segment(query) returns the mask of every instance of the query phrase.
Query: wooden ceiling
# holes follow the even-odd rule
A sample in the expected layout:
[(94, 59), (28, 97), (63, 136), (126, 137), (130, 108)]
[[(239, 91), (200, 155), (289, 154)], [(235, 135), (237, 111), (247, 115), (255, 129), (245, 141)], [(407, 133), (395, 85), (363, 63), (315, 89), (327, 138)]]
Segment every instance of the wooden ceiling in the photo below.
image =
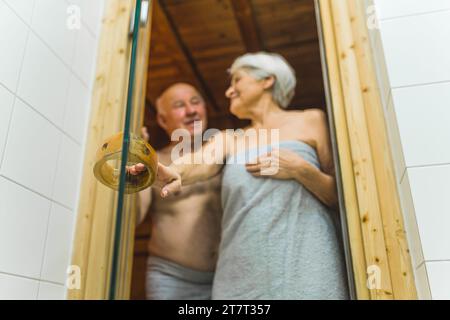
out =
[(145, 124), (149, 127), (151, 136), (156, 137), (150, 142), (158, 148), (168, 141), (156, 124), (154, 104), (160, 93), (171, 84), (181, 81), (191, 83), (199, 89), (207, 101), (210, 127), (225, 128), (235, 128), (245, 124), (229, 114), (228, 103), (225, 93), (229, 83), (228, 69), (236, 57), (247, 52), (265, 51), (276, 52), (284, 56), (296, 70), (298, 83), (295, 96), (290, 106), (293, 110), (314, 107), (324, 108), (325, 102), (318, 41), (313, 0), (155, 0), (154, 7), (147, 87), (147, 103)]

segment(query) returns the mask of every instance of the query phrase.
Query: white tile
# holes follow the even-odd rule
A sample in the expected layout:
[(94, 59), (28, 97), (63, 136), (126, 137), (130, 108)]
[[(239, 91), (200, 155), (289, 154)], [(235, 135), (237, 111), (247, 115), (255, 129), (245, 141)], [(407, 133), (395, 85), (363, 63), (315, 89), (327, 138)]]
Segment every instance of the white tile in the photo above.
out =
[(52, 49), (70, 66), (73, 57), (75, 42), (75, 36), (76, 32), (68, 28), (67, 22), (68, 20), (68, 16), (67, 9), (68, 5), (65, 1), (57, 0), (36, 0), (36, 3), (33, 15), (32, 27)]
[(49, 122), (23, 103), (20, 99), (16, 99), (7, 142), (5, 152), (1, 173), (13, 180), (18, 182), (48, 197), (51, 196), (55, 173), (59, 146), (62, 134)]
[(450, 261), (443, 261), (439, 262), (426, 262), (426, 268), (427, 268), (432, 298), (434, 300), (450, 300)]
[(98, 0), (94, 1), (90, 0), (67, 0), (67, 2), (71, 4), (76, 5), (80, 8), (81, 19), (85, 25), (86, 24), (91, 32), (98, 37), (100, 24), (103, 17), (104, 5), (104, 0)]
[(31, 20), (34, 6), (35, 0), (4, 0), (27, 24), (31, 23)]
[(72, 66), (72, 70), (81, 78), (88, 87), (90, 87), (93, 81), (94, 71), (96, 59), (96, 50), (97, 42), (93, 36), (89, 33), (85, 27), (80, 28), (82, 29), (76, 31), (77, 35), (76, 46), (74, 58)]
[[(0, 55), (0, 82), (15, 93), (21, 68), (27, 37), (29, 30), (25, 23), (6, 5), (2, 2), (0, 2), (0, 42), (1, 46)], [(14, 32), (9, 32), (6, 30), (14, 30)]]
[(388, 101), (387, 109), (385, 110), (386, 114), (386, 122), (388, 133), (389, 141), (392, 152), (393, 159), (397, 181), (400, 182), (404, 174), (406, 167), (403, 150), (403, 142), (400, 137), (400, 132), (398, 126), (398, 122), (394, 107), (393, 108), (392, 97), (390, 97)]
[(405, 229), (408, 242), (408, 247), (410, 251), (413, 267), (417, 267), (422, 264), (424, 260), (421, 241), (416, 216), (414, 205), (411, 193), (411, 189), (409, 181), (408, 172), (406, 172), (400, 184), (400, 188), (399, 189)]
[(425, 263), (424, 262), (421, 266), (416, 269), (415, 274), (415, 280), (418, 299), (423, 300), (431, 300), (431, 295), (427, 272)]
[(393, 87), (413, 85), (450, 80), (450, 42), (443, 39), (450, 39), (450, 11), (383, 21), (380, 22), (380, 29), (388, 70), (390, 82)]
[(36, 300), (37, 298), (38, 289), (39, 281), (35, 280), (8, 275), (0, 273), (0, 300)]
[(374, 0), (379, 19), (383, 19), (397, 17), (408, 15), (420, 14), (442, 10), (450, 9), (450, 1), (446, 0), (381, 0)]
[(11, 117), (12, 107), (13, 109), (14, 96), (0, 85), (0, 163), (3, 158), (3, 154), (5, 146), (7, 136), (8, 132), (9, 122)]
[(37, 38), (34, 34), (30, 33), (19, 85), (18, 94), (21, 97), (40, 112), (47, 118), (57, 125), (62, 127), (63, 123), (64, 111), (69, 86), (70, 72), (66, 66), (59, 60), (41, 40)]
[(10, 273), (35, 278), (39, 278), (41, 269), (50, 207), (50, 201), (0, 176), (0, 254), (0, 272)]
[(450, 148), (444, 147), (450, 143), (450, 82), (440, 84), (428, 85), (410, 88), (394, 89), (392, 94), (402, 143), (406, 166), (415, 166), (437, 164), (450, 163)]
[(39, 287), (38, 301), (39, 300), (64, 300), (65, 298), (65, 287), (62, 285), (55, 284), (46, 282), (40, 282)]
[(90, 109), (90, 104), (91, 98), (90, 91), (81, 83), (79, 79), (73, 76), (71, 78), (67, 104), (65, 112), (64, 131), (81, 144), (83, 141), (88, 122), (88, 113)]
[(72, 244), (73, 216), (71, 211), (53, 202), (52, 206), (49, 221), (46, 243), (44, 261), (42, 270), (41, 279), (64, 284), (66, 279), (66, 271), (70, 261), (70, 257), (69, 256)]
[(63, 137), (57, 163), (56, 168), (56, 174), (52, 198), (70, 208), (74, 208), (76, 203), (76, 198), (78, 194), (79, 181), (81, 174), (80, 170), (81, 166), (81, 147), (64, 135)]
[(93, 1), (87, 0), (83, 0), (84, 4), (85, 12), (85, 19), (87, 24), (97, 37), (99, 33), (99, 29), (104, 12), (104, 0)]
[(448, 200), (450, 193), (450, 165), (444, 166), (437, 166), (414, 168), (407, 169), (410, 183), (412, 196), (416, 213), (416, 217), (423, 249), (424, 260), (450, 260), (450, 223), (450, 203)]

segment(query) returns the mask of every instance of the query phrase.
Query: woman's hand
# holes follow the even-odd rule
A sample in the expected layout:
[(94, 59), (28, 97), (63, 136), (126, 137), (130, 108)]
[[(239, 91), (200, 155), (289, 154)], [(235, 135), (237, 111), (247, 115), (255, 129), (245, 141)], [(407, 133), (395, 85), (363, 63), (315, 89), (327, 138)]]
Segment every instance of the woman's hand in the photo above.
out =
[[(160, 195), (164, 198), (171, 194), (175, 194), (181, 190), (181, 178), (179, 174), (172, 168), (165, 166), (158, 162), (157, 176), (153, 185), (161, 189)], [(138, 175), (146, 170), (146, 166), (142, 163), (138, 163), (131, 166), (126, 166), (126, 170), (127, 174)], [(149, 136), (147, 128), (144, 126), (141, 130), (141, 135), (144, 140), (149, 141)]]
[[(181, 189), (181, 176), (172, 168), (164, 165), (158, 162), (157, 176), (155, 181), (153, 185), (160, 189), (161, 189), (160, 195), (164, 198), (172, 194), (178, 193)], [(139, 163), (134, 165), (125, 167), (127, 172), (132, 175), (137, 175), (141, 173), (146, 170), (145, 164)]]
[(294, 152), (287, 149), (274, 149), (270, 152), (260, 156), (255, 161), (246, 164), (246, 168), (249, 173), (256, 177), (267, 177), (285, 180), (290, 179), (296, 179), (302, 166), (306, 162), (301, 156)]
[(170, 195), (175, 195), (181, 191), (181, 177), (179, 173), (175, 171), (172, 167), (165, 166), (158, 162), (157, 176), (154, 185), (161, 189), (160, 195), (164, 198)]

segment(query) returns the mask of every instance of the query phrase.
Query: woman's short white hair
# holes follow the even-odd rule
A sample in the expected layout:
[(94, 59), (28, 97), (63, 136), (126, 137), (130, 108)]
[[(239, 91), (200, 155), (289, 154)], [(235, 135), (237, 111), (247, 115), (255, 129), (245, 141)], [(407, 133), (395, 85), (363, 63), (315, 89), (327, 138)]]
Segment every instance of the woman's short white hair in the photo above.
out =
[(296, 80), (295, 71), (281, 55), (273, 53), (261, 52), (256, 53), (248, 53), (241, 56), (236, 59), (229, 70), (229, 74), (234, 74), (237, 70), (242, 68), (246, 69), (253, 78), (260, 80), (272, 76), (276, 79), (272, 89), (272, 94), (273, 100), (283, 108), (287, 108), (295, 94)]

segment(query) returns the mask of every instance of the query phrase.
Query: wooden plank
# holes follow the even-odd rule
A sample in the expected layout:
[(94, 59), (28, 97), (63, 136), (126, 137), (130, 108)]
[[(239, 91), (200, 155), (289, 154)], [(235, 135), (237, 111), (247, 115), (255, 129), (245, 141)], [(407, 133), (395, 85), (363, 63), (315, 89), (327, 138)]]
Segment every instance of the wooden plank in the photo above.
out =
[[(367, 297), (363, 285), (363, 266), (377, 265), (381, 270), (382, 290), (370, 290), (371, 299), (416, 299), (416, 294), (410, 256), (406, 241), (396, 183), (393, 170), (392, 158), (389, 148), (379, 89), (376, 83), (376, 77), (369, 42), (364, 10), (361, 2), (357, 0), (342, 2), (319, 0), (321, 5), (322, 25), (324, 31), (328, 66), (333, 97), (333, 107), (336, 121), (339, 149), (341, 161), (343, 157), (343, 149), (347, 149), (346, 142), (342, 137), (348, 135), (350, 142), (350, 150), (354, 164), (354, 174), (356, 185), (356, 198), (350, 201), (351, 206), (358, 202), (361, 218), (360, 222), (347, 211), (349, 226), (351, 249), (357, 287), (358, 298)], [(345, 196), (348, 196), (348, 187), (354, 187), (348, 176), (344, 181)], [(338, 111), (343, 104), (346, 116), (339, 118)], [(359, 235), (358, 224), (362, 227), (362, 249)], [(382, 234), (372, 235), (373, 230), (382, 230)], [(341, 171), (345, 171), (348, 166), (341, 164)], [(352, 239), (356, 230), (357, 235), (355, 240)], [(391, 290), (386, 290), (386, 285), (391, 286)], [(371, 192), (374, 196), (368, 196), (366, 192)], [(385, 258), (386, 264), (379, 265)], [(364, 251), (365, 261), (361, 260)], [(384, 254), (381, 260), (379, 254)], [(348, 128), (344, 128), (346, 121)], [(350, 202), (346, 200), (346, 205)]]
[[(129, 24), (134, 5), (132, 1), (108, 0), (105, 4), (105, 17), (102, 22), (102, 28), (98, 52), (96, 77), (93, 89), (91, 116), (87, 141), (78, 215), (75, 236), (72, 264), (81, 266), (81, 290), (69, 290), (68, 299), (108, 299), (112, 249), (116, 211), (117, 193), (107, 188), (96, 181), (92, 173), (96, 151), (105, 138), (123, 130), (123, 125), (126, 102), (126, 91), (129, 73), (131, 42), (129, 35)], [(142, 109), (145, 105), (146, 74), (148, 59), (148, 50), (150, 31), (149, 27), (140, 35), (140, 55), (137, 62), (135, 101), (133, 120), (135, 130), (142, 125), (144, 114)], [(128, 272), (122, 273), (119, 279), (121, 283), (119, 298), (129, 298), (130, 274), (131, 265), (129, 248), (122, 252), (122, 264)], [(123, 236), (132, 240), (126, 243), (128, 247), (133, 246), (135, 206), (126, 209), (128, 213)]]
[(116, 196), (115, 192), (98, 183), (92, 173), (95, 157), (98, 147), (104, 139), (120, 130), (125, 98), (123, 90), (126, 84), (126, 75), (128, 71), (127, 55), (128, 49), (128, 37), (127, 33), (130, 15), (130, 3), (118, 0), (107, 0), (105, 4), (105, 13), (103, 21), (98, 51), (96, 76), (93, 88), (92, 105), (87, 140), (79, 204), (73, 250), (72, 264), (81, 267), (81, 288), (77, 290), (68, 290), (68, 299), (106, 299), (108, 276), (113, 213), (115, 208)]
[(393, 162), (387, 135), (387, 131), (380, 94), (377, 84), (373, 59), (371, 54), (372, 50), (369, 41), (368, 31), (366, 25), (365, 7), (361, 0), (349, 0), (348, 5), (352, 23), (353, 32), (355, 36), (355, 48), (360, 78), (360, 89), (363, 93), (364, 107), (372, 152), (377, 186), (383, 222), (386, 249), (389, 260), (390, 273), (394, 297), (396, 299), (417, 299), (412, 266), (403, 221), (397, 186), (395, 178)]
[(319, 0), (324, 43), (325, 45), (325, 54), (328, 68), (329, 82), (336, 135), (340, 164), (340, 169), (342, 180), (346, 215), (353, 270), (355, 282), (356, 294), (358, 299), (369, 299), (370, 295), (366, 283), (366, 266), (364, 246), (359, 215), (358, 199), (356, 192), (356, 187), (353, 172), (353, 166), (347, 122), (345, 111), (344, 100), (339, 67), (332, 15), (329, 2), (328, 0)]
[[(133, 8), (133, 2), (125, 2), (119, 0), (115, 7), (115, 14), (111, 22), (111, 29), (104, 31), (105, 37), (110, 37), (109, 50), (112, 50), (112, 57), (109, 72), (105, 77), (107, 88), (106, 103), (111, 106), (111, 115), (115, 121), (105, 122), (104, 139), (123, 129), (124, 114), (126, 105), (126, 91), (128, 79), (130, 60), (131, 40), (128, 33), (130, 20)], [(94, 218), (93, 221), (93, 235), (91, 239), (91, 245), (88, 269), (88, 276), (86, 286), (86, 299), (104, 299), (108, 298), (111, 264), (112, 250), (116, 212), (117, 193), (115, 193), (114, 207), (105, 208), (101, 197), (97, 198)], [(102, 193), (109, 192), (105, 186), (99, 186)], [(113, 113), (119, 114), (115, 117)], [(103, 214), (106, 212), (110, 212), (110, 214)]]
[[(133, 115), (133, 122), (132, 127), (134, 132), (140, 136), (140, 130), (143, 124), (145, 111), (146, 99), (147, 78), (149, 57), (150, 51), (152, 19), (154, 7), (154, 2), (152, 0), (149, 15), (149, 20), (145, 28), (141, 28), (138, 43), (138, 55), (136, 65), (136, 89), (134, 95), (135, 112)], [(130, 299), (131, 295), (131, 286), (133, 266), (135, 233), (136, 229), (136, 221), (138, 214), (138, 198), (136, 194), (128, 195), (129, 199), (126, 209), (126, 227), (124, 228), (122, 261), (122, 280), (117, 297), (120, 299)]]
[(255, 52), (264, 50), (263, 46), (255, 19), (253, 11), (252, 5), (249, 0), (230, 0), (239, 28), (241, 37), (243, 41), (248, 52)]
[[(214, 1), (211, 6), (211, 0), (179, 1), (164, 0), (164, 1), (182, 39), (192, 56), (218, 107), (219, 111), (209, 108), (209, 114), (228, 112), (229, 100), (223, 95), (229, 84), (226, 71), (237, 56), (246, 52), (232, 6), (231, 0)], [(255, 21), (255, 26), (260, 32), (263, 47), (267, 50), (290, 55), (289, 60), (300, 76), (306, 80), (300, 79), (296, 94), (290, 106), (294, 109), (303, 109), (307, 107), (322, 107), (324, 103), (320, 61), (318, 57), (317, 35), (315, 23), (313, 0), (251, 0)], [(177, 81), (187, 81), (201, 89), (195, 79), (190, 67), (174, 39), (170, 29), (157, 12), (155, 17), (154, 42), (150, 64), (149, 82), (147, 94), (150, 101), (154, 102), (163, 89)], [(304, 51), (314, 45), (317, 52), (308, 54)]]
[(170, 85), (176, 82), (186, 82), (190, 83), (201, 90), (201, 86), (186, 58), (178, 44), (176, 39), (172, 32), (168, 21), (158, 2), (154, 2), (154, 9), (152, 25), (152, 45), (150, 51), (151, 58), (148, 67), (148, 75), (147, 98), (154, 105), (158, 96)]
[(146, 295), (145, 280), (147, 261), (147, 254), (136, 254), (134, 258), (133, 270), (133, 274), (132, 287), (130, 299), (133, 300), (146, 300)]
[(298, 0), (294, 1), (284, 0), (267, 1), (259, 0), (252, 0), (255, 17), (262, 41), (265, 48), (270, 51), (276, 51), (280, 48), (294, 44), (299, 44), (306, 41), (317, 40), (317, 32), (315, 23), (314, 8), (314, 0)]
[(371, 150), (366, 118), (364, 101), (360, 87), (360, 81), (358, 65), (355, 50), (355, 42), (348, 9), (347, 2), (337, 1), (330, 1), (333, 16), (340, 69), (341, 80), (343, 89), (346, 114), (352, 153), (352, 157), (362, 230), (365, 248), (366, 262), (368, 268), (377, 268), (377, 273), (380, 277), (380, 288), (370, 289), (372, 299), (393, 299), (389, 265), (384, 237), (384, 231), (379, 200), (374, 167), (374, 158)]
[(176, 40), (178, 47), (181, 51), (188, 62), (191, 69), (200, 86), (198, 88), (203, 92), (204, 96), (215, 111), (219, 111), (219, 108), (215, 101), (210, 89), (208, 85), (203, 78), (202, 74), (198, 70), (196, 63), (191, 54), (188, 48), (184, 42), (171, 15), (164, 2), (157, 1), (155, 5), (155, 10), (161, 10), (165, 18), (166, 22), (170, 29), (173, 36)]

